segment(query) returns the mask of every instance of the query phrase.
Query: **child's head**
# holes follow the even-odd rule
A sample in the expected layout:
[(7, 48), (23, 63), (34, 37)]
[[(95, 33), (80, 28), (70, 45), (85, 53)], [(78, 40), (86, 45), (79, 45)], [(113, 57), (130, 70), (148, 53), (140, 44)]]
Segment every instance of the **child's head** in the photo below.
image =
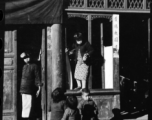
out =
[(24, 52), (20, 55), (21, 59), (22, 57), (25, 63), (29, 63), (31, 59), (31, 53), (29, 52)]
[(68, 96), (66, 100), (66, 103), (68, 107), (72, 109), (76, 109), (78, 104), (77, 97), (75, 96)]
[(28, 57), (26, 58), (24, 58), (24, 62), (27, 63), (31, 62), (30, 61), (30, 58)]
[(52, 92), (51, 96), (53, 100), (53, 102), (57, 102), (55, 103), (59, 102), (64, 99), (64, 93), (62, 88), (57, 88)]
[(89, 89), (84, 88), (83, 90), (82, 88), (82, 91), (81, 95), (82, 93), (82, 98), (85, 100), (89, 100), (89, 96), (90, 92)]
[(77, 44), (79, 44), (79, 45), (83, 43), (83, 36), (81, 32), (78, 32), (74, 34), (74, 38)]

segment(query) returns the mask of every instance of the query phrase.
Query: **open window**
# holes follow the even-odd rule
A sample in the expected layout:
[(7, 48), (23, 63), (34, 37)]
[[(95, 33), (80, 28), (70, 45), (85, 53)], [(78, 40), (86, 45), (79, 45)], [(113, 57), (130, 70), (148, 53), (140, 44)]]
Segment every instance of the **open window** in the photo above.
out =
[[(66, 41), (68, 46), (71, 46), (74, 41), (73, 36), (76, 31), (80, 31), (84, 33), (85, 33), (84, 36), (90, 43), (94, 49), (93, 58), (92, 56), (92, 61), (88, 83), (88, 85), (89, 89), (96, 90), (110, 89), (113, 90), (119, 90), (119, 39), (119, 15), (107, 15), (80, 14), (69, 13), (69, 18), (67, 22), (66, 31)], [(70, 62), (72, 74), (72, 80), (68, 80), (67, 83), (67, 89), (71, 89), (71, 90), (76, 87), (76, 82), (73, 76), (75, 68), (75, 64), (70, 57)], [(70, 81), (74, 82), (73, 83), (73, 87), (70, 87), (71, 82)]]

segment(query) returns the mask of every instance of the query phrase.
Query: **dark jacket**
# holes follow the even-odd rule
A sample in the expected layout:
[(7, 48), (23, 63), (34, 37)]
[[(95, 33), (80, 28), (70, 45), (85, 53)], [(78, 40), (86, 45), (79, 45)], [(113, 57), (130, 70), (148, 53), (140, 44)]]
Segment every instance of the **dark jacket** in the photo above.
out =
[(72, 51), (74, 51), (75, 58), (74, 56), (75, 61), (77, 61), (78, 53), (79, 48), (80, 50), (81, 56), (83, 57), (85, 53), (88, 53), (89, 54), (88, 59), (86, 62), (88, 64), (89, 64), (91, 59), (90, 59), (94, 50), (93, 49), (89, 42), (85, 42), (85, 43), (81, 45), (73, 44), (71, 52)]
[(21, 83), (20, 92), (26, 94), (35, 94), (38, 87), (36, 86), (39, 86), (41, 84), (40, 81), (38, 66), (37, 65), (33, 63), (30, 63), (23, 66), (22, 74)]
[(79, 102), (78, 109), (80, 110), (80, 114), (83, 116), (82, 120), (87, 120), (96, 119), (98, 113), (98, 109), (95, 103), (92, 99), (88, 99), (90, 100), (82, 100)]
[(74, 109), (67, 108), (64, 113), (63, 118), (60, 120), (80, 120), (80, 117), (79, 110), (77, 109), (74, 110)]
[(65, 100), (63, 100), (57, 103), (53, 102), (53, 100), (51, 100), (49, 108), (49, 111), (51, 111), (51, 120), (61, 120), (61, 119), (63, 116), (64, 112), (66, 108), (66, 104)]

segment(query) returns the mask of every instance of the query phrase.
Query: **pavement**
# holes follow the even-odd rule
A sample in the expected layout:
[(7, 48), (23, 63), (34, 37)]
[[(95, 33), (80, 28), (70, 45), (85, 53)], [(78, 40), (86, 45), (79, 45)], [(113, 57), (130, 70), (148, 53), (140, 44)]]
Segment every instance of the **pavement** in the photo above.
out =
[(144, 115), (144, 116), (139, 117), (135, 119), (122, 119), (125, 120), (148, 120), (148, 115)]

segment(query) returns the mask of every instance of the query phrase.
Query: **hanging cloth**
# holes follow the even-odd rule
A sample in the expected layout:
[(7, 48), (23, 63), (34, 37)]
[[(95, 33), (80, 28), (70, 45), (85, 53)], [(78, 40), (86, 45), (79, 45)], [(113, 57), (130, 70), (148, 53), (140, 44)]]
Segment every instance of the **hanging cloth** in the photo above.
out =
[(63, 0), (6, 0), (5, 5), (5, 24), (58, 24), (62, 23), (62, 12)]

